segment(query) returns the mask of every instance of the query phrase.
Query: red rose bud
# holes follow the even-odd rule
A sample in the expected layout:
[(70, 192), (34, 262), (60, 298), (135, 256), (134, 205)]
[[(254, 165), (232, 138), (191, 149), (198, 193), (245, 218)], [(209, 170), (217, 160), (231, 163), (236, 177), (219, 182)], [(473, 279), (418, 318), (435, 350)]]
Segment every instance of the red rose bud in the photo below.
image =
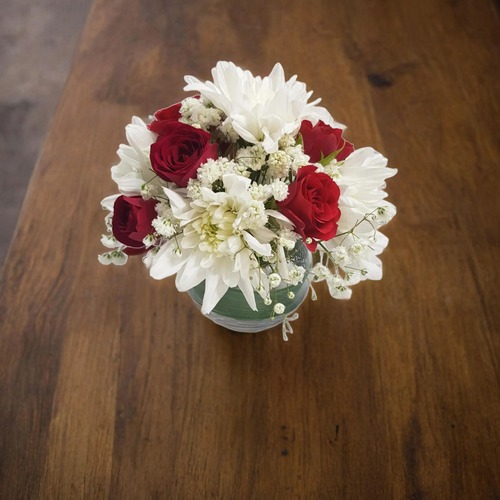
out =
[(163, 135), (159, 135), (155, 143), (150, 146), (150, 160), (154, 171), (164, 180), (175, 183), (178, 187), (186, 187), (189, 179), (196, 178), (198, 167), (209, 159), (218, 159), (218, 145), (210, 142), (210, 133), (179, 122), (172, 121), (163, 125)]
[(173, 122), (177, 122), (181, 117), (180, 111), (181, 103), (177, 103), (166, 108), (156, 111), (154, 115), (155, 119), (148, 127), (151, 131), (160, 135), (165, 134), (164, 129), (166, 124)]
[(147, 236), (155, 231), (151, 223), (157, 216), (155, 208), (157, 200), (145, 200), (139, 196), (134, 196), (130, 197), (121, 195), (115, 200), (112, 221), (112, 231), (115, 238), (121, 243), (129, 247), (125, 252), (128, 254), (135, 254), (142, 253), (146, 248), (142, 240)]
[[(287, 198), (281, 202), (277, 202), (280, 212), (284, 215), (294, 224), (295, 230), (303, 239), (309, 251), (315, 251), (317, 246), (316, 240), (325, 241), (329, 240), (337, 234), (337, 223), (341, 215), (338, 205), (340, 190), (338, 186), (329, 175), (318, 171), (314, 165), (308, 165), (300, 168), (295, 181), (290, 184)], [(309, 237), (312, 241), (308, 242)]]
[(324, 158), (337, 151), (339, 151), (335, 158), (340, 161), (346, 159), (354, 150), (354, 145), (342, 138), (342, 129), (334, 129), (320, 120), (314, 127), (310, 121), (306, 120), (302, 122), (299, 132), (302, 136), (304, 152), (309, 156), (312, 163), (320, 162)]

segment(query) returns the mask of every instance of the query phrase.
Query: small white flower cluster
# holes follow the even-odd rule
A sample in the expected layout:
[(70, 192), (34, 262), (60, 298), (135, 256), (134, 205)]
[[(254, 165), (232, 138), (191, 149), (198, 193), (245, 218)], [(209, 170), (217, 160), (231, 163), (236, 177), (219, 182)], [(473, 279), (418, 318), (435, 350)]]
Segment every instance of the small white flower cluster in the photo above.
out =
[(243, 167), (252, 171), (260, 171), (265, 164), (266, 158), (266, 153), (261, 144), (257, 144), (252, 146), (244, 147), (238, 150), (235, 158), (239, 165)]
[(214, 183), (218, 181), (222, 181), (222, 177), (227, 174), (234, 174), (249, 177), (250, 175), (246, 168), (232, 160), (222, 157), (216, 160), (212, 159), (208, 159), (206, 163), (202, 164), (197, 171), (197, 179), (201, 186), (211, 188)]
[(182, 101), (182, 104), (180, 110), (181, 117), (179, 121), (192, 126), (196, 128), (200, 128), (207, 131), (212, 127), (216, 127), (221, 124), (222, 112), (218, 109), (206, 103), (204, 99), (199, 99), (192, 97), (188, 97)]
[[(152, 226), (155, 230), (157, 235), (168, 239), (174, 236), (179, 230), (179, 225), (174, 216), (170, 205), (164, 201), (161, 201), (154, 207), (158, 215), (152, 222)], [(155, 241), (154, 237), (149, 239), (144, 243), (147, 247), (151, 246)]]

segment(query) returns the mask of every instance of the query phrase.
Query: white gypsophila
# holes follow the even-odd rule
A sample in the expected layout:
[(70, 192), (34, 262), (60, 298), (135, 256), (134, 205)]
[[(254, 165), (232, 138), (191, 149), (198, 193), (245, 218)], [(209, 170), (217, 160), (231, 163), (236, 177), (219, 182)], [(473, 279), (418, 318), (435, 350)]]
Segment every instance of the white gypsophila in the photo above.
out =
[(331, 277), (333, 275), (328, 267), (321, 263), (318, 263), (313, 266), (314, 267), (310, 270), (314, 277), (314, 281), (323, 281)]
[(101, 244), (107, 248), (114, 249), (119, 248), (124, 246), (111, 234), (107, 234), (109, 235), (102, 235), (101, 240)]
[(146, 248), (148, 248), (155, 244), (157, 239), (155, 234), (148, 234), (143, 238), (142, 242)]
[(335, 247), (331, 250), (331, 256), (334, 264), (338, 265), (343, 266), (347, 265), (351, 263), (351, 259), (350, 255), (352, 247), (349, 247), (349, 252), (344, 246), (340, 245)]
[(188, 197), (194, 200), (200, 197), (201, 195), (201, 187), (202, 185), (200, 181), (196, 179), (188, 179), (188, 184), (186, 189), (186, 193)]
[(343, 163), (339, 162), (338, 162), (334, 159), (328, 164), (324, 166), (323, 171), (332, 178), (335, 182), (339, 183), (340, 179), (341, 179), (340, 168)]
[(183, 100), (182, 99), (180, 110), (179, 108), (179, 113), (180, 113), (182, 117), (187, 117), (191, 115), (193, 109), (200, 105), (200, 99), (193, 97), (188, 97)]
[(288, 228), (283, 228), (278, 231), (278, 244), (288, 250), (293, 250), (295, 246), (298, 239), (298, 235), (292, 230)]
[(159, 185), (154, 184), (150, 183), (146, 183), (141, 186), (141, 191), (140, 193), (143, 199), (147, 200), (153, 198), (162, 194), (163, 192), (161, 186)]
[(348, 287), (344, 279), (338, 275), (333, 275), (325, 281), (327, 282), (329, 292), (332, 297), (336, 299), (341, 299), (345, 300), (350, 299), (352, 294), (352, 290)]
[[(202, 306), (202, 312), (207, 315), (215, 306), (230, 287), (239, 287), (251, 308), (256, 311), (256, 306), (251, 277), (253, 268), (257, 267), (256, 256), (270, 256), (272, 252), (270, 242), (275, 238), (275, 234), (265, 227), (246, 229), (242, 215), (254, 201), (249, 192), (251, 180), (235, 174), (225, 174), (222, 179), (225, 191), (215, 192), (203, 186), (199, 189), (202, 196), (190, 202), (171, 189), (163, 188), (169, 200), (174, 216), (180, 223), (182, 233), (166, 243), (148, 261), (151, 276), (157, 280), (176, 274), (176, 285), (179, 291), (187, 291), (205, 280), (205, 293)], [(256, 280), (256, 288), (261, 280)]]
[(362, 273), (360, 270), (354, 269), (349, 269), (346, 271), (344, 271), (344, 280), (346, 285), (351, 286), (352, 286), (359, 283), (362, 279)]
[(301, 122), (306, 119), (315, 124), (320, 120), (335, 128), (346, 128), (342, 125), (335, 122), (330, 114), (325, 108), (317, 106), (320, 99), (307, 103), (313, 92), (307, 92), (305, 83), (298, 82), (296, 75), (286, 82), (283, 69), (279, 63), (275, 65), (269, 76), (262, 77), (253, 75), (230, 62), (220, 61), (212, 71), (213, 82), (203, 82), (192, 76), (185, 76), (186, 85), (183, 90), (198, 92), (210, 101), (227, 116), (227, 120), (242, 139), (253, 144), (261, 142), (266, 152), (270, 153), (278, 150), (278, 140), (286, 134), (294, 135), (298, 132)]
[[(220, 125), (222, 116), (222, 113), (219, 109), (206, 105), (198, 99), (192, 98), (188, 98), (183, 101), (180, 110), (182, 117), (178, 120), (182, 123), (201, 128), (206, 131), (209, 131), (210, 127), (216, 127)], [(188, 104), (184, 102), (188, 100)]]
[(118, 249), (110, 252), (107, 252), (103, 254), (98, 255), (98, 261), (103, 265), (111, 265), (111, 264), (119, 266), (125, 265), (127, 263), (128, 257), (122, 250)]
[(279, 315), (284, 313), (285, 311), (285, 305), (281, 303), (277, 303), (274, 305), (273, 312)]
[[(152, 180), (157, 178), (151, 171), (151, 166), (149, 158), (150, 147), (156, 140), (156, 135), (148, 129), (144, 121), (138, 117), (134, 116), (131, 123), (125, 127), (128, 144), (120, 144), (117, 153), (120, 159), (119, 163), (111, 168), (111, 175), (113, 180), (117, 183), (119, 191), (126, 196), (132, 196), (141, 194), (142, 186)], [(159, 179), (157, 183), (162, 183)]]
[(296, 141), (295, 137), (289, 134), (285, 134), (279, 139), (278, 144), (281, 149), (285, 150), (285, 149), (296, 145)]
[(155, 210), (159, 216), (172, 220), (174, 219), (173, 212), (171, 208), (169, 203), (165, 201), (159, 201), (155, 206)]
[(305, 268), (301, 266), (298, 266), (292, 263), (289, 263), (288, 277), (287, 281), (290, 285), (295, 286), (296, 286), (304, 280), (305, 270)]
[(269, 185), (272, 191), (272, 195), (276, 201), (280, 202), (286, 199), (288, 195), (288, 185), (284, 182), (280, 180), (275, 180)]
[(290, 169), (291, 167), (292, 172), (296, 173), (300, 167), (310, 164), (310, 160), (309, 156), (304, 153), (302, 145), (295, 145), (297, 146), (286, 147), (284, 150), (291, 160)]
[(159, 216), (152, 220), (152, 225), (158, 235), (166, 238), (170, 238), (176, 234), (179, 229), (179, 221), (176, 220), (173, 214), (173, 212), (169, 204), (165, 201), (161, 201), (155, 205), (155, 209), (158, 215)]
[(264, 202), (268, 200), (273, 194), (273, 190), (271, 185), (267, 184), (258, 184), (255, 182), (253, 182), (249, 189), (250, 194), (253, 199)]
[(268, 169), (266, 175), (267, 176), (272, 179), (278, 179), (283, 178), (287, 176), (292, 162), (290, 156), (283, 151), (279, 150), (270, 154), (267, 161)]
[(173, 223), (170, 219), (163, 217), (159, 216), (154, 219), (151, 223), (153, 227), (158, 235), (166, 238), (170, 238), (176, 234), (179, 227)]
[(268, 276), (269, 282), (270, 289), (271, 288), (276, 288), (281, 284), (282, 280), (281, 276), (277, 273), (272, 273)]
[(263, 226), (268, 222), (268, 218), (264, 204), (262, 201), (252, 199), (248, 203), (246, 209), (241, 212), (238, 216), (235, 221), (236, 226), (242, 229), (258, 229)]
[(235, 159), (237, 163), (253, 171), (259, 171), (264, 166), (266, 159), (266, 153), (264, 149), (261, 144), (255, 144), (257, 145), (241, 148), (237, 151)]
[(223, 157), (216, 159), (208, 159), (207, 162), (200, 166), (197, 171), (197, 177), (201, 184), (200, 186), (211, 187), (214, 182), (222, 179), (223, 175), (232, 173), (248, 177), (250, 173), (246, 172), (246, 168), (238, 164), (234, 161)]
[(224, 140), (233, 143), (237, 142), (240, 138), (238, 134), (235, 130), (231, 122), (226, 119), (217, 129), (217, 130)]

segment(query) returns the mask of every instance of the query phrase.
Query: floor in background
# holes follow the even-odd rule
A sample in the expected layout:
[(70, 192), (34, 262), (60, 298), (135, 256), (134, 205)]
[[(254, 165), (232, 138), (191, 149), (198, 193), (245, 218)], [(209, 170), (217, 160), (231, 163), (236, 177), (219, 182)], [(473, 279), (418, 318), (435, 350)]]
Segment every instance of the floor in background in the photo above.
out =
[(0, 270), (4, 261), (31, 174), (48, 127), (50, 119), (54, 112), (71, 65), (71, 61), (91, 4), (90, 0), (0, 0), (0, 88)]

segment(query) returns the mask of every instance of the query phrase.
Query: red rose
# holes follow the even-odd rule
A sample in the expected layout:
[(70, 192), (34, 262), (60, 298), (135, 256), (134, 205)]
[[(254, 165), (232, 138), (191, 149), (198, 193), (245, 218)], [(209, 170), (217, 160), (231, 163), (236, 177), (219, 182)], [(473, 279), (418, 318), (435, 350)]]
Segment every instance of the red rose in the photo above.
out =
[(146, 249), (143, 240), (147, 235), (153, 233), (152, 220), (158, 217), (155, 208), (157, 200), (145, 200), (140, 196), (134, 196), (130, 197), (121, 195), (115, 200), (112, 221), (112, 231), (115, 238), (121, 243), (129, 247), (125, 253), (132, 254), (142, 253)]
[(181, 116), (180, 112), (181, 104), (182, 103), (178, 103), (166, 108), (156, 111), (154, 115), (155, 119), (148, 127), (152, 132), (156, 133), (161, 135), (165, 133), (164, 130), (165, 125), (172, 122), (177, 122)]
[(320, 162), (322, 158), (327, 156), (336, 151), (339, 151), (335, 158), (342, 161), (354, 151), (354, 145), (342, 138), (342, 129), (334, 129), (320, 120), (314, 127), (310, 121), (306, 120), (302, 122), (299, 132), (302, 136), (303, 142), (304, 152), (310, 157), (310, 161), (314, 163)]
[[(340, 216), (338, 202), (340, 191), (338, 186), (329, 175), (318, 171), (312, 164), (299, 168), (295, 181), (290, 184), (287, 198), (278, 204), (279, 209), (282, 214), (289, 218), (295, 226), (295, 230), (304, 240), (309, 251), (315, 251), (317, 246), (316, 240), (324, 241), (333, 238), (337, 232), (337, 222)], [(307, 238), (313, 239), (312, 243), (307, 243)]]
[(186, 187), (190, 178), (195, 178), (198, 167), (209, 159), (218, 159), (218, 145), (210, 142), (210, 133), (179, 122), (172, 121), (163, 126), (163, 135), (159, 135), (155, 143), (150, 146), (150, 158), (153, 170), (163, 179), (176, 184), (181, 187)]

